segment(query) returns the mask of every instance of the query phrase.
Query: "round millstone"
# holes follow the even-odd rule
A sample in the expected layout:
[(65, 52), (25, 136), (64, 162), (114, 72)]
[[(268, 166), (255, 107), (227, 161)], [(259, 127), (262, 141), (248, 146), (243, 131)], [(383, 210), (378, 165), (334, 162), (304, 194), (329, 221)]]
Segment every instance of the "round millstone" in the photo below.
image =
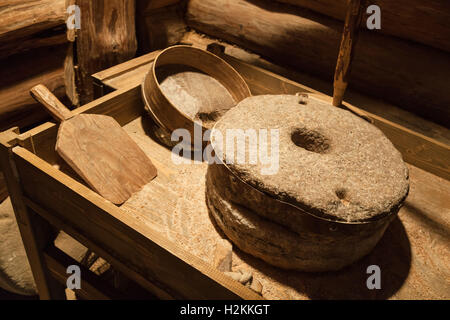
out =
[[(308, 99), (306, 103), (297, 96), (285, 95), (264, 95), (245, 99), (234, 108), (227, 112), (215, 126), (212, 135), (212, 145), (221, 164), (212, 164), (208, 170), (207, 196), (209, 208), (217, 213), (212, 215), (226, 234), (242, 250), (283, 268), (316, 271), (339, 269), (365, 255), (373, 248), (404, 201), (409, 191), (409, 181), (408, 170), (402, 159), (401, 155), (379, 129), (351, 113), (318, 100)], [(249, 134), (254, 131), (258, 141), (256, 145), (249, 143), (252, 139), (247, 136), (247, 142), (229, 149), (226, 144), (236, 140), (226, 138), (231, 133), (235, 135), (237, 129)], [(267, 154), (278, 151), (277, 163), (249, 162), (251, 152), (261, 153), (261, 148), (265, 148)], [(243, 228), (242, 222), (252, 214), (265, 222)], [(280, 250), (271, 252), (254, 243), (264, 243)], [(257, 234), (262, 241), (242, 243)], [(268, 144), (263, 146), (260, 137), (265, 134)], [(274, 230), (279, 230), (280, 237), (270, 236)], [(246, 156), (243, 163), (238, 161), (238, 154)], [(276, 243), (281, 238), (286, 237), (290, 239)], [(293, 244), (292, 237), (298, 240)]]

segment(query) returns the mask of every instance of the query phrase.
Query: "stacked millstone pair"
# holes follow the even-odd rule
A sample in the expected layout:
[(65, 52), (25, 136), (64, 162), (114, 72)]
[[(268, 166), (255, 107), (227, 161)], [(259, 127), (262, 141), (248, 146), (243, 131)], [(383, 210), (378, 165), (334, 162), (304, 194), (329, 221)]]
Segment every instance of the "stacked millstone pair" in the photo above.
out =
[[(363, 257), (373, 249), (402, 205), (409, 191), (409, 181), (408, 170), (399, 153), (381, 131), (366, 121), (349, 112), (317, 100), (288, 95), (265, 95), (247, 98), (225, 114), (214, 126), (211, 142), (219, 162), (209, 166), (206, 181), (206, 192), (207, 204), (213, 219), (231, 241), (242, 250), (277, 267), (306, 271), (320, 271), (337, 270)], [(248, 139), (246, 145), (235, 146), (236, 153), (227, 147), (227, 134), (236, 135), (237, 131), (229, 129), (255, 130), (258, 136), (265, 134), (267, 139), (258, 140), (257, 146), (251, 144)], [(260, 161), (249, 163), (250, 151), (276, 152), (278, 145), (279, 151), (278, 163), (265, 164)], [(240, 153), (246, 154), (246, 161), (240, 163), (236, 157)], [(279, 138), (269, 133), (278, 131)], [(268, 166), (272, 166), (272, 172), (265, 170)], [(277, 162), (277, 157), (273, 155), (272, 160)], [(267, 145), (258, 143), (267, 140)]]

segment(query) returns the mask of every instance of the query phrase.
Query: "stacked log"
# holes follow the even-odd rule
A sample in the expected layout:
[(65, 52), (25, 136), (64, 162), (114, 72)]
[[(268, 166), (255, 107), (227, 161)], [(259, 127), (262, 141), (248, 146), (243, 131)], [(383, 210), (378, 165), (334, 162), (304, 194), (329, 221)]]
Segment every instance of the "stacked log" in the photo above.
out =
[(62, 69), (67, 47), (67, 41), (65, 33), (65, 0), (5, 0), (0, 7), (0, 131), (16, 126), (22, 128), (29, 127), (47, 118), (41, 107), (29, 95), (28, 90), (33, 86), (39, 83), (44, 83), (60, 98), (64, 98), (65, 94), (64, 85), (64, 74)]
[[(93, 97), (91, 74), (134, 57), (137, 46), (135, 34), (135, 4), (133, 0), (3, 0), (0, 6), (0, 132), (16, 126), (23, 131), (44, 121), (49, 118), (41, 105), (30, 96), (29, 89), (38, 84), (44, 84), (61, 100), (68, 105), (89, 102)], [(71, 4), (80, 6), (82, 28), (74, 32), (66, 28), (67, 9)], [(0, 180), (0, 189), (4, 186)]]
[(65, 0), (7, 0), (2, 2), (0, 9), (0, 59), (10, 56), (19, 52), (46, 46), (58, 45), (67, 42), (65, 38), (65, 31), (63, 27), (65, 23)]
[[(426, 1), (420, 0), (372, 0), (367, 3), (373, 5), (378, 5), (381, 10), (381, 28), (378, 32), (383, 34), (390, 35), (427, 45), (432, 47), (450, 52), (450, 25), (448, 22), (450, 19), (450, 1), (446, 0), (430, 0)], [(344, 22), (347, 2), (347, 0), (276, 0), (276, 1), (306, 8), (316, 12), (339, 20)]]
[[(278, 63), (299, 69), (332, 81), (336, 63), (343, 26), (338, 20), (317, 14), (309, 10), (281, 4), (276, 4), (258, 0), (239, 1), (225, 0), (191, 0), (188, 4), (186, 18), (188, 26), (206, 34), (226, 40), (253, 51)], [(450, 79), (450, 55), (441, 50), (365, 30), (360, 33), (360, 39), (357, 46), (350, 79), (350, 87), (393, 103), (417, 114), (443, 124), (450, 124), (450, 97), (448, 90)]]

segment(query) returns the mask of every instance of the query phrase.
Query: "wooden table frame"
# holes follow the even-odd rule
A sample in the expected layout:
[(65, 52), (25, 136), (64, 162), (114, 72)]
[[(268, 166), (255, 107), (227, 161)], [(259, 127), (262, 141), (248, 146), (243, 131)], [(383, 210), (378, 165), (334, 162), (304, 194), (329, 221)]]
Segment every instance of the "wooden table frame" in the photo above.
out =
[[(54, 247), (50, 229), (55, 228), (62, 230), (109, 262), (115, 268), (159, 298), (168, 299), (190, 298), (195, 299), (260, 299), (257, 294), (231, 279), (154, 231), (123, 214), (122, 210), (109, 202), (69, 175), (51, 165), (57, 162), (54, 149), (57, 127), (54, 123), (46, 123), (21, 135), (16, 128), (0, 134), (0, 161), (7, 183), (20, 231), (41, 299), (64, 299), (64, 294), (67, 265), (78, 264), (63, 252)], [(154, 52), (95, 75), (98, 99), (74, 111), (76, 113), (94, 113), (111, 115), (123, 126), (144, 113), (140, 87), (144, 71), (148, 68), (158, 52)], [(446, 179), (450, 179), (448, 163), (450, 148), (446, 145), (350, 105), (343, 104), (349, 109), (359, 114), (364, 114), (390, 138), (403, 155), (406, 161)], [(225, 54), (213, 45), (212, 50), (234, 66), (243, 76), (255, 94), (272, 93), (305, 93), (332, 102), (330, 97), (270, 72), (245, 63)], [(119, 293), (104, 283), (95, 275), (88, 270), (83, 269), (83, 286), (78, 293), (82, 298), (97, 299), (112, 299), (120, 297)], [(126, 74), (126, 82), (119, 77)]]

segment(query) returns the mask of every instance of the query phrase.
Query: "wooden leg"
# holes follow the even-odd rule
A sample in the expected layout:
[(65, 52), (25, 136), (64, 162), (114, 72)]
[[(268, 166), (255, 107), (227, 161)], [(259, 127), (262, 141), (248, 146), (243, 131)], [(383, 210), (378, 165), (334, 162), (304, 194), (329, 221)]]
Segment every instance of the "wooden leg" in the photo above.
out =
[(12, 157), (12, 149), (2, 143), (0, 146), (0, 161), (5, 177), (19, 228), (27, 255), (32, 271), (39, 295), (42, 300), (48, 300), (52, 299), (61, 300), (65, 300), (65, 288), (61, 285), (51, 276), (44, 259), (43, 250), (54, 241), (54, 233), (49, 223), (24, 204), (22, 196), (22, 192), (19, 180), (14, 173), (16, 170)]

